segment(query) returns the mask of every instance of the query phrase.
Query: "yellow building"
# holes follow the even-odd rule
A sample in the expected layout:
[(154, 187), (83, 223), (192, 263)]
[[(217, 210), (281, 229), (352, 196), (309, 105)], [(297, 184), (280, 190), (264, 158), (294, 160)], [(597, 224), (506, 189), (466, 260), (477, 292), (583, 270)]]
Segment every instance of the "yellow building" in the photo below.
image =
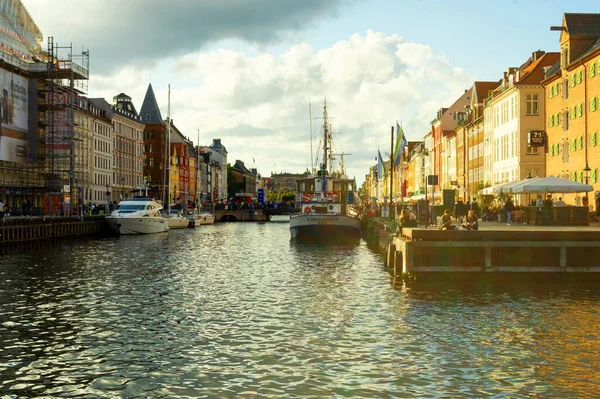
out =
[[(600, 189), (600, 106), (600, 14), (564, 14), (562, 26), (550, 28), (560, 31), (560, 60), (546, 74), (546, 78), (543, 82), (546, 98), (545, 117), (547, 140), (546, 175), (552, 175), (594, 185), (594, 190)], [(567, 195), (565, 201), (569, 204), (575, 204), (575, 194)]]

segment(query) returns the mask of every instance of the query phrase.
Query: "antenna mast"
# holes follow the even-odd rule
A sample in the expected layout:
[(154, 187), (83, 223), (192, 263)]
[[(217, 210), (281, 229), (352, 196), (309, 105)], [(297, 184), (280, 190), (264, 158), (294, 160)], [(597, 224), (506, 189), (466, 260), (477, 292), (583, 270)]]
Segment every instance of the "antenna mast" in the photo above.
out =
[(309, 101), (309, 128), (310, 142), (311, 162), (310, 167), (311, 165), (310, 172), (312, 174), (314, 174), (314, 168), (313, 151), (312, 134), (313, 136), (312, 129), (312, 115), (311, 104)]

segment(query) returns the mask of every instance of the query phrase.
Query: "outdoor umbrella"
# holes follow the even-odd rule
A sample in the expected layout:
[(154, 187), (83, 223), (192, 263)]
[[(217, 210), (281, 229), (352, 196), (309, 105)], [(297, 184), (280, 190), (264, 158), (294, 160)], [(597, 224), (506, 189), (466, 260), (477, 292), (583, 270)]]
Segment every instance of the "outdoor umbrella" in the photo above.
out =
[(534, 177), (536, 178), (529, 178), (511, 183), (511, 184), (501, 187), (500, 190), (501, 193), (516, 193), (519, 192), (515, 190), (524, 185), (529, 184), (532, 182), (541, 179), (538, 177)]
[(524, 184), (515, 187), (513, 192), (518, 193), (538, 193), (542, 192), (555, 193), (565, 193), (588, 192), (593, 190), (591, 185), (581, 183), (553, 176), (536, 179), (532, 179)]

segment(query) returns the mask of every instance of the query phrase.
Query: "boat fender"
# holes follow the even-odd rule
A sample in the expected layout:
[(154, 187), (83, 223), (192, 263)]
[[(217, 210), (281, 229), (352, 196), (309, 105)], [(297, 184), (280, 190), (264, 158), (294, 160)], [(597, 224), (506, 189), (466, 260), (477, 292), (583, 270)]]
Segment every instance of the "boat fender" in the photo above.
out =
[(305, 214), (310, 214), (311, 212), (311, 211), (310, 207), (305, 207), (304, 210)]

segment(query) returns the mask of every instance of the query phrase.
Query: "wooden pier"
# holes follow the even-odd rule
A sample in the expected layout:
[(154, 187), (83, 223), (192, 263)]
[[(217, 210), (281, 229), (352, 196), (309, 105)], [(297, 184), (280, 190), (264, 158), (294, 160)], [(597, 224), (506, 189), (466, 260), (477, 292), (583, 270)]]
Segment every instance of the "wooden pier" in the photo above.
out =
[(93, 216), (84, 218), (70, 217), (19, 217), (0, 219), (0, 245), (13, 243), (50, 240), (61, 238), (89, 236), (106, 233), (108, 229), (106, 222), (103, 216)]
[(378, 228), (368, 234), (376, 234), (377, 243), (371, 242), (385, 254), (385, 264), (397, 275), (419, 275), (435, 273), (508, 273), (529, 273), (533, 272), (554, 273), (579, 273), (600, 272), (600, 228), (596, 226), (569, 227), (539, 226), (517, 224), (510, 226), (492, 222), (481, 222), (479, 231), (441, 231), (436, 228), (404, 228), (400, 237), (393, 236), (389, 228)]

